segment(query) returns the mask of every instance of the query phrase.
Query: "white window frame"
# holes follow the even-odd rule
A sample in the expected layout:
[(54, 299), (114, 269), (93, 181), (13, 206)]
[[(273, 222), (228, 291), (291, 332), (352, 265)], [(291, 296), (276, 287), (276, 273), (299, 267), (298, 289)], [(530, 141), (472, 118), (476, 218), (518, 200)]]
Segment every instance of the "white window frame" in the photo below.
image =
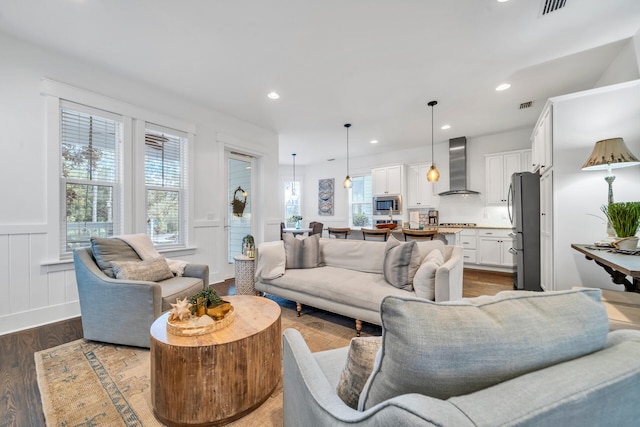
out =
[[(40, 90), (45, 100), (45, 123), (47, 183), (46, 206), (55, 208), (48, 208), (46, 214), (46, 232), (48, 236), (44, 266), (71, 262), (71, 254), (62, 255), (60, 251), (61, 239), (60, 177), (61, 157), (60, 126), (60, 102), (67, 101), (120, 115), (123, 119), (122, 158), (121, 222), (121, 234), (146, 233), (146, 217), (144, 181), (144, 123), (160, 123), (167, 128), (185, 133), (187, 137), (189, 150), (185, 160), (189, 166), (193, 163), (193, 147), (196, 131), (195, 125), (170, 116), (158, 113), (90, 91), (45, 78), (41, 80)], [(193, 240), (193, 185), (186, 188), (187, 197), (186, 204), (187, 214), (183, 217), (186, 224), (183, 246), (189, 250), (189, 242)], [(188, 182), (193, 182), (192, 168), (187, 168)], [(142, 144), (133, 142), (142, 139)]]
[[(366, 228), (375, 228), (375, 224), (373, 224), (373, 210), (369, 218), (370, 222), (367, 226), (355, 226), (353, 223), (353, 209), (354, 205), (364, 205), (369, 204), (371, 207), (372, 201), (371, 197), (367, 202), (366, 198), (363, 202), (353, 202), (353, 188), (349, 188), (349, 221), (350, 227), (355, 228), (361, 227)], [(352, 181), (358, 178), (366, 179), (368, 177), (372, 184), (372, 177), (370, 173), (368, 174), (363, 173), (363, 174), (354, 175), (352, 178)]]

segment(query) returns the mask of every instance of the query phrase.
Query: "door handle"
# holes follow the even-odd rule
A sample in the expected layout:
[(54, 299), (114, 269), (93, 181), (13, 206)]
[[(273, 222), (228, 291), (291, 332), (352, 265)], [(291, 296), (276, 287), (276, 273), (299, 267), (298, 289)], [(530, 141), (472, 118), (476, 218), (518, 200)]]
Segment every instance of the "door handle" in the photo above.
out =
[(519, 251), (513, 248), (509, 248), (508, 250), (511, 254), (516, 255), (517, 255), (518, 252)]

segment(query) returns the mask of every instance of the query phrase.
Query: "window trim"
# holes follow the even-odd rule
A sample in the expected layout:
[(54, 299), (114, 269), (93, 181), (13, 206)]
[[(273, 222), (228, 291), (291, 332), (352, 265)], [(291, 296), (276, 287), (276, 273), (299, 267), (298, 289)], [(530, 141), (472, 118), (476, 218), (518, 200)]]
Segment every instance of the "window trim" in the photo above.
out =
[[(45, 162), (47, 170), (46, 213), (47, 244), (44, 257), (50, 260), (45, 263), (54, 263), (58, 260), (64, 262), (70, 259), (72, 255), (64, 256), (60, 255), (61, 229), (60, 181), (61, 153), (60, 130), (60, 103), (66, 101), (122, 116), (123, 125), (122, 148), (122, 196), (121, 211), (122, 233), (146, 232), (146, 220), (142, 219), (146, 214), (144, 192), (144, 170), (140, 168), (140, 149), (144, 150), (144, 144), (133, 143), (139, 138), (138, 123), (142, 123), (142, 136), (144, 140), (144, 123), (163, 123), (163, 127), (184, 133), (187, 137), (188, 154), (185, 160), (189, 166), (187, 173), (189, 184), (187, 188), (188, 202), (187, 200), (188, 213), (184, 219), (187, 223), (183, 247), (189, 249), (189, 243), (192, 239), (194, 221), (191, 216), (193, 199), (193, 149), (196, 132), (196, 125), (171, 116), (165, 115), (94, 92), (50, 79), (43, 78), (40, 83), (40, 93), (44, 97), (45, 109), (44, 136), (47, 149)], [(140, 202), (143, 206), (140, 211)], [(141, 200), (140, 190), (143, 194)]]

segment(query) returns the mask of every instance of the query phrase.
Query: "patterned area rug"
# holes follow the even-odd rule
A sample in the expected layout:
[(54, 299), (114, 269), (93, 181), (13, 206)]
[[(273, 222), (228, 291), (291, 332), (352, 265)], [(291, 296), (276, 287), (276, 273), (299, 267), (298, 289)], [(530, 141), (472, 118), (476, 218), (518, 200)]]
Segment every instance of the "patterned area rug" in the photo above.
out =
[[(151, 404), (149, 350), (82, 340), (77, 340), (63, 345), (35, 353), (37, 376), (47, 426), (163, 426), (154, 416)], [(313, 352), (347, 346), (354, 335), (354, 320), (308, 307), (304, 307), (302, 317), (296, 317), (295, 304), (285, 300), (273, 297), (282, 306), (282, 329), (295, 328), (300, 331)], [(244, 417), (232, 422), (229, 426), (282, 426), (282, 389), (280, 384), (264, 404)], [(380, 335), (381, 329), (375, 325), (363, 324), (363, 336)]]

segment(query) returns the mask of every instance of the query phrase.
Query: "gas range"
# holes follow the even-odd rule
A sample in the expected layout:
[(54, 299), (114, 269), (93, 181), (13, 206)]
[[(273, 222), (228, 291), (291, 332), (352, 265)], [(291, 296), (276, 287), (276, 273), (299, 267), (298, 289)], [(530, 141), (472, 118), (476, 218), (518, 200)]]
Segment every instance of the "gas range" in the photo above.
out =
[(439, 226), (442, 227), (461, 228), (472, 228), (477, 226), (477, 224), (475, 223), (440, 223)]

